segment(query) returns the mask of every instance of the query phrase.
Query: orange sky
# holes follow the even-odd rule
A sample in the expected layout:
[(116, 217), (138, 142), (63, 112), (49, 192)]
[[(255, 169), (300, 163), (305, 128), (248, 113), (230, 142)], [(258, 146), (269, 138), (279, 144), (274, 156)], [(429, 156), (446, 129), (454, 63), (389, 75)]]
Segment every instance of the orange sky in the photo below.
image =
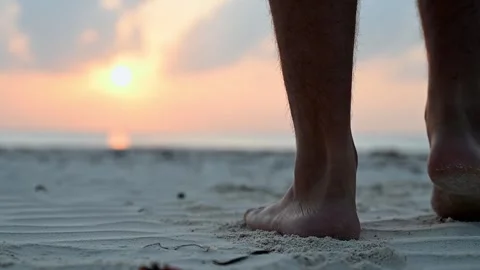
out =
[[(103, 0), (100, 4), (105, 9), (118, 14), (115, 26), (114, 44), (110, 52), (103, 57), (81, 62), (70, 68), (59, 71), (13, 68), (0, 70), (0, 129), (91, 131), (159, 132), (178, 133), (291, 133), (290, 117), (274, 45), (272, 33), (229, 65), (193, 72), (176, 72), (173, 68), (184, 36), (197, 24), (209, 16), (225, 2), (221, 0), (144, 1), (132, 8), (123, 8), (120, 0)], [(425, 60), (422, 44), (418, 43), (395, 53), (374, 55), (357, 61), (354, 85), (353, 115), (353, 125), (356, 132), (422, 132), (424, 127), (423, 120), (423, 109), (426, 93), (426, 78), (411, 71), (420, 69), (424, 74)], [(7, 18), (0, 22), (0, 42), (7, 44), (8, 52), (21, 62), (35, 62), (38, 57), (31, 48), (28, 34), (22, 32), (16, 21), (21, 11), (10, 8)], [(93, 25), (80, 31), (77, 36), (77, 46), (86, 48), (102, 41), (102, 37)], [(125, 87), (117, 86), (111, 76), (112, 70), (119, 66), (126, 67), (131, 73), (131, 82)], [(127, 44), (138, 37), (141, 45), (132, 49)], [(16, 1), (8, 0), (14, 6)]]

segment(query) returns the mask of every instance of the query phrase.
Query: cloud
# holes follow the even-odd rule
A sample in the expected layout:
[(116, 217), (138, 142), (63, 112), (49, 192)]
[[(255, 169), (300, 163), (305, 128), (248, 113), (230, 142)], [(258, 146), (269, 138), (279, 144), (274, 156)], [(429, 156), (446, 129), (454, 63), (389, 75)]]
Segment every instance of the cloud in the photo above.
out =
[(258, 0), (228, 0), (207, 17), (200, 20), (194, 25), (189, 30), (179, 43), (175, 57), (171, 61), (172, 68), (177, 71), (185, 72), (207, 70), (232, 64), (240, 60), (243, 55), (249, 52), (272, 33), (272, 29), (270, 21), (270, 17), (266, 1)]
[(113, 10), (120, 9), (122, 6), (122, 1), (120, 0), (100, 0), (100, 3), (101, 7), (107, 10)]
[(424, 130), (424, 110), (427, 94), (427, 78), (426, 74), (427, 64), (423, 44), (419, 43), (410, 47), (403, 52), (395, 55), (380, 55), (358, 62), (355, 73), (353, 100), (353, 126), (355, 130), (362, 132), (419, 132)]
[[(170, 99), (161, 119), (166, 130), (187, 133), (261, 133), (269, 132), (280, 133), (291, 133), (292, 129), (287, 99), (278, 62), (274, 59), (257, 57), (257, 48), (245, 55), (237, 63), (218, 69), (212, 69), (197, 73), (184, 74), (171, 82), (169, 90), (165, 93)], [(354, 130), (361, 133), (390, 131), (404, 133), (416, 133), (424, 130), (423, 112), (426, 99), (427, 85), (426, 71), (427, 67), (423, 44), (418, 43), (395, 55), (378, 55), (358, 62), (355, 71), (352, 109)], [(272, 42), (266, 39), (258, 46), (271, 51)]]
[[(128, 132), (158, 132), (191, 134), (208, 133), (219, 134), (292, 133), (290, 115), (280, 69), (276, 59), (257, 57), (257, 50), (271, 50), (271, 41), (265, 39), (260, 45), (235, 63), (221, 69), (212, 69), (199, 73), (190, 73), (171, 78), (154, 69), (156, 59), (148, 57), (131, 58), (133, 70), (146, 77), (135, 77), (135, 90), (125, 98), (109, 90), (107, 76), (96, 77), (84, 72), (58, 74), (31, 72), (0, 74), (0, 94), (2, 98), (0, 109), (0, 128), (83, 131), (124, 130)], [(426, 98), (426, 77), (410, 75), (416, 71), (410, 70), (412, 66), (424, 72), (427, 67), (421, 43), (407, 49), (404, 53), (388, 56), (381, 55), (358, 62), (355, 74), (353, 108), (353, 129), (358, 132), (380, 132), (384, 131), (413, 132), (423, 131), (423, 110)], [(91, 67), (108, 68), (108, 63), (100, 62)], [(404, 76), (406, 70), (412, 73)]]
[(140, 4), (133, 8), (125, 10), (121, 14), (116, 24), (117, 28), (116, 35), (121, 38), (117, 42), (125, 42), (134, 37), (133, 34), (136, 31), (140, 32), (140, 37), (143, 51), (160, 50), (157, 46), (164, 47), (168, 42), (171, 46), (188, 29), (197, 21), (206, 15), (223, 2), (223, 0), (205, 0), (203, 1), (181, 0), (175, 1), (142, 1)]
[(98, 41), (99, 37), (98, 33), (96, 30), (92, 29), (86, 29), (80, 34), (79, 39), (79, 43), (82, 45), (90, 45)]
[[(179, 43), (176, 51), (170, 62), (172, 70), (178, 72), (193, 72), (225, 67), (235, 63), (266, 39), (273, 39), (273, 32), (267, 2), (259, 0), (227, 0), (206, 18), (201, 19), (193, 25)], [(357, 41), (357, 60), (363, 60), (380, 55), (396, 55), (421, 41), (420, 27), (414, 1), (362, 1), (359, 10), (359, 31)], [(266, 57), (276, 56), (269, 51), (266, 51)]]
[[(31, 69), (55, 71), (63, 71), (100, 58), (110, 58), (122, 52), (141, 54), (150, 57), (155, 57), (168, 70), (176, 73), (203, 71), (225, 67), (236, 63), (245, 55), (255, 50), (257, 57), (276, 59), (276, 52), (271, 50), (258, 50), (258, 44), (270, 40), (274, 43), (273, 34), (267, 1), (261, 0), (206, 0), (202, 1), (186, 0), (169, 1), (165, 0), (146, 1), (128, 0), (64, 1), (52, 0), (33, 1), (29, 0), (4, 0), (0, 5), (0, 24), (4, 25), (1, 31), (5, 32), (5, 25), (9, 25), (11, 38), (7, 41), (3, 41), (5, 53), (0, 52), (0, 70), (16, 67), (10, 60), (32, 59), (35, 55), (35, 61), (23, 66)], [(421, 37), (414, 2), (363, 1), (360, 10), (360, 32), (358, 38), (358, 53), (357, 58), (362, 60), (377, 55), (396, 54), (414, 44), (418, 43)], [(81, 34), (85, 35), (83, 39), (90, 46), (78, 46)], [(55, 16), (46, 16), (54, 9), (63, 10)], [(97, 38), (91, 33), (84, 33), (85, 29), (95, 29)], [(15, 8), (5, 8), (12, 3)], [(7, 11), (11, 15), (3, 15)]]
[[(69, 1), (47, 0), (38, 1), (22, 0), (15, 0), (21, 11), (16, 20), (17, 25), (28, 38), (29, 50), (31, 54), (35, 56), (35, 61), (19, 67), (4, 61), (4, 56), (0, 55), (0, 72), (14, 68), (25, 70), (37, 70), (53, 72), (64, 72), (71, 69), (76, 69), (93, 60), (108, 57), (115, 52), (113, 46), (115, 39), (115, 24), (119, 16), (116, 12), (111, 12), (102, 8), (97, 0), (93, 1)], [(88, 46), (79, 46), (79, 38), (86, 29), (93, 29), (97, 32), (98, 42), (92, 43)], [(62, 12), (55, 12), (55, 16), (51, 15), (56, 9)], [(91, 42), (94, 35), (89, 34)], [(22, 44), (21, 39), (16, 44)]]
[(396, 74), (396, 78), (401, 82), (405, 82), (423, 80), (428, 77), (428, 72), (426, 58), (426, 52), (424, 44), (420, 43), (421, 45), (414, 46), (409, 50), (408, 50), (402, 55), (409, 60), (405, 62), (405, 64), (400, 66)]
[(181, 37), (199, 20), (205, 17), (221, 4), (225, 0), (205, 0), (201, 1), (181, 0), (174, 1), (145, 1), (133, 8), (125, 9), (120, 12), (120, 16), (116, 23), (115, 40), (115, 46), (119, 51), (118, 55), (129, 58), (133, 58), (139, 65), (147, 67), (152, 70), (156, 70), (154, 82), (162, 79), (168, 75), (164, 72), (167, 68), (167, 63), (170, 56), (175, 50)]
[(376, 57), (380, 55), (387, 56), (397, 55), (404, 52), (421, 41), (422, 35), (416, 7), (416, 1), (361, 1), (359, 8), (359, 22), (357, 38), (357, 60), (364, 60)]
[[(227, 133), (247, 133), (266, 132), (291, 133), (290, 115), (267, 9), (259, 7), (261, 0), (246, 0), (237, 8), (227, 5), (240, 4), (234, 0), (209, 0), (143, 1), (129, 8), (124, 7), (116, 12), (106, 11), (95, 1), (18, 0), (22, 6), (22, 15), (17, 25), (29, 38), (29, 49), (36, 57), (33, 69), (13, 72), (10, 66), (0, 72), (0, 128), (52, 129), (86, 131), (124, 130), (128, 132)], [(394, 49), (381, 47), (395, 42), (395, 37), (376, 33), (364, 24), (364, 32), (360, 36), (360, 46), (376, 46), (379, 52), (360, 56), (356, 67), (353, 106), (353, 126), (356, 131), (423, 131), (423, 108), (426, 97), (426, 63), (420, 41), (413, 43), (413, 39)], [(131, 68), (134, 74), (134, 91), (123, 96), (112, 90), (108, 75), (112, 67), (121, 63)], [(54, 7), (63, 11), (58, 17), (50, 18), (44, 16)], [(414, 36), (411, 26), (398, 31)], [(79, 46), (82, 35), (89, 46)], [(175, 66), (181, 73), (168, 73)], [(67, 69), (80, 64), (84, 69)], [(391, 15), (380, 13), (379, 18)], [(246, 15), (248, 9), (256, 10)]]
[(30, 53), (29, 46), (29, 40), (27, 36), (25, 34), (21, 33), (17, 33), (9, 39), (8, 44), (8, 51), (13, 55), (19, 59), (26, 62), (27, 62), (33, 59)]
[(0, 45), (4, 44), (3, 45), (4, 49), (12, 56), (17, 60), (24, 62), (30, 62), (33, 58), (30, 50), (30, 46), (29, 37), (25, 33), (21, 31), (18, 25), (18, 20), (20, 15), (21, 9), (20, 5), (14, 0), (5, 0), (0, 3)]

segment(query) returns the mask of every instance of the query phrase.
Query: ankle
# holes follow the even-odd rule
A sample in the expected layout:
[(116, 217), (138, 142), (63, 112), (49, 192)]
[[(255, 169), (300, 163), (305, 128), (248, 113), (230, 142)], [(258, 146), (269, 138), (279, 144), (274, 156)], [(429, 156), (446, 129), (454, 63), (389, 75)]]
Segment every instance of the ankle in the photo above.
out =
[(480, 86), (476, 77), (473, 79), (459, 79), (452, 82), (430, 79), (428, 98), (425, 114), (425, 118), (427, 126), (427, 130), (435, 131), (439, 128), (456, 129), (464, 130), (466, 126), (479, 126), (480, 120)]
[(309, 194), (315, 194), (315, 200), (319, 200), (318, 195), (323, 193), (325, 198), (330, 197), (342, 197), (349, 196), (355, 199), (355, 184), (357, 164), (357, 153), (351, 135), (349, 140), (342, 144), (332, 144), (324, 146), (323, 151), (318, 151), (316, 147), (306, 148), (301, 148), (302, 151), (297, 151), (294, 178), (294, 192), (297, 197), (305, 198), (309, 198)]

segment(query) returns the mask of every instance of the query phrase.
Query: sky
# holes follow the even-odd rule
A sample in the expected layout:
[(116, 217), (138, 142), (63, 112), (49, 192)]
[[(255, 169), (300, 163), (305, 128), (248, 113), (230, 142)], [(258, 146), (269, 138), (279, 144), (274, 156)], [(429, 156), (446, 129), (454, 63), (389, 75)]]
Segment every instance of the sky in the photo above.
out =
[[(53, 0), (0, 0), (0, 131), (53, 131), (163, 134), (186, 134), (192, 136), (203, 134), (292, 134), (292, 125), (281, 75), (268, 5), (265, 0), (91, 0), (75, 1)], [(424, 131), (423, 113), (426, 96), (426, 62), (420, 26), (414, 0), (363, 0), (360, 7), (353, 95), (353, 128), (355, 133), (420, 133)]]

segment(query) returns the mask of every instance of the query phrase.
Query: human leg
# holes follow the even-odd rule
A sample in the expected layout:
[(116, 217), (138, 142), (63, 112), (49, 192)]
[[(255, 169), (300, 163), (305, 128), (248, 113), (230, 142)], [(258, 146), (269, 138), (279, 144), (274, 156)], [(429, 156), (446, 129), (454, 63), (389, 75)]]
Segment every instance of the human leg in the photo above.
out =
[(480, 220), (480, 62), (480, 2), (476, 0), (417, 0), (423, 26), (429, 67), (428, 99), (425, 114), (427, 130), (431, 149), (428, 164), (428, 171), (434, 185), (434, 189), (432, 197), (432, 208), (441, 216), (464, 220)]
[(297, 149), (293, 185), (279, 202), (266, 207), (248, 210), (245, 216), (247, 226), (254, 229), (271, 230), (286, 234), (295, 234), (303, 236), (329, 236), (341, 239), (359, 238), (360, 228), (355, 204), (357, 156), (352, 137), (350, 121), (352, 73), (357, 6), (357, 0), (270, 0), (270, 4), (280, 57), (283, 75), (295, 131)]

